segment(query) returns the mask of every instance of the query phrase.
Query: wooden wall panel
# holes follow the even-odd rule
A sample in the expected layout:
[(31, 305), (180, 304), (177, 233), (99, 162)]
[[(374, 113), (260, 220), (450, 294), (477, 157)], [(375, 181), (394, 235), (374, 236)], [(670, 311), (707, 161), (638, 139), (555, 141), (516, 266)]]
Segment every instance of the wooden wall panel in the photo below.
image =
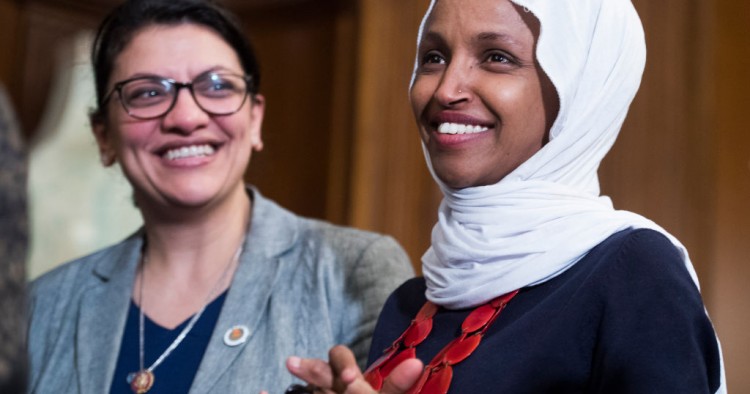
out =
[(729, 393), (750, 393), (750, 273), (750, 128), (748, 124), (748, 109), (750, 105), (750, 11), (750, 1), (716, 0), (715, 4), (716, 22), (717, 26), (713, 50), (708, 54), (716, 59), (715, 68), (709, 71), (716, 83), (714, 99), (716, 103), (716, 122), (711, 126), (716, 140), (717, 172), (716, 204), (717, 208), (713, 281), (709, 306), (722, 342), (725, 358)]
[(19, 118), (30, 139), (32, 139), (46, 106), (55, 67), (56, 50), (80, 31), (94, 28), (96, 24), (96, 18), (90, 14), (82, 13), (76, 9), (51, 7), (45, 4), (33, 2), (25, 5), (25, 22), (23, 34), (24, 47), (20, 58), (22, 67), (15, 72), (22, 72), (17, 77), (20, 83), (20, 92), (18, 96)]
[(15, 97), (18, 93), (19, 85), (17, 82), (17, 77), (20, 66), (18, 61), (21, 44), (19, 37), (21, 34), (21, 14), (18, 2), (11, 0), (0, 0), (0, 80)]
[(328, 186), (326, 193), (326, 219), (335, 223), (350, 224), (351, 183), (352, 175), (351, 164), (353, 160), (352, 154), (354, 129), (354, 99), (356, 92), (356, 52), (359, 44), (357, 10), (357, 3), (346, 0), (344, 9), (338, 13), (335, 21), (336, 43), (334, 64), (331, 72), (333, 76), (332, 106), (331, 111), (331, 143), (329, 147)]
[[(328, 206), (326, 192), (331, 185), (345, 180), (339, 177), (332, 180), (328, 173), (332, 162), (331, 137), (334, 127), (349, 128), (352, 122), (346, 119), (353, 105), (349, 103), (349, 111), (335, 112), (342, 120), (334, 121), (333, 103), (339, 97), (333, 81), (350, 85), (351, 81), (340, 81), (335, 71), (347, 72), (345, 63), (337, 62), (339, 46), (353, 45), (355, 37), (342, 37), (338, 32), (337, 21), (355, 17), (352, 9), (336, 2), (326, 2), (321, 4), (307, 3), (293, 7), (272, 7), (242, 11), (240, 17), (257, 50), (261, 65), (261, 92), (267, 99), (267, 110), (263, 129), (264, 151), (254, 156), (248, 171), (248, 180), (259, 187), (263, 193), (299, 214), (322, 218), (329, 217), (340, 220), (344, 214)], [(337, 158), (343, 153), (337, 152)]]
[(361, 0), (360, 5), (360, 45), (358, 57), (358, 68), (352, 185), (351, 225), (391, 234), (402, 243), (412, 259), (415, 268), (419, 268), (421, 256), (429, 245), (431, 228), (437, 219), (436, 212), (440, 196), (426, 168), (415, 123), (408, 100), (408, 87), (416, 51), (416, 35), (421, 17), (428, 5), (428, 1), (378, 0)]

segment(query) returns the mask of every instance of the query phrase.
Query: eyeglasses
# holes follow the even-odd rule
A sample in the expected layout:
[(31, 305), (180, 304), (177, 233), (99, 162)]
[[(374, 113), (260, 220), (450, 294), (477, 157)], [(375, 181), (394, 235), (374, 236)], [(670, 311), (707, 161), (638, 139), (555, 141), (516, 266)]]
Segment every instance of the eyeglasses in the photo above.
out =
[(148, 76), (138, 77), (118, 82), (102, 101), (106, 103), (116, 91), (126, 112), (132, 117), (143, 120), (158, 118), (167, 114), (175, 105), (180, 89), (187, 88), (198, 106), (207, 113), (213, 115), (228, 115), (238, 112), (243, 105), (251, 88), (252, 77), (211, 71), (199, 75), (191, 82), (184, 83), (157, 76)]

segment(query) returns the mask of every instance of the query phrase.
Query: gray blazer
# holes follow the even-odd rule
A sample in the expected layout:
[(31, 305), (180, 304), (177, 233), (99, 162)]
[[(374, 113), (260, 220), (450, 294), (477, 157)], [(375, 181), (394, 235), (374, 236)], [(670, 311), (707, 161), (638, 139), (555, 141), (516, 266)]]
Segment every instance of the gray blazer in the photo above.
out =
[[(189, 393), (257, 393), (262, 389), (274, 394), (281, 393), (294, 379), (285, 369), (285, 358), (292, 355), (327, 359), (329, 347), (342, 342), (353, 348), (361, 364), (365, 361), (376, 319), (383, 303), (392, 290), (413, 274), (408, 258), (400, 247), (392, 238), (296, 216), (250, 189), (254, 201), (252, 221), (236, 273), (209, 343)], [(31, 284), (29, 319), (30, 391), (34, 393), (104, 393), (109, 390), (119, 352), (136, 270), (143, 242), (142, 230), (120, 243), (66, 264), (42, 276)], [(251, 334), (245, 344), (230, 348), (223, 341), (224, 333), (237, 324), (247, 325)], [(159, 378), (158, 367), (154, 375)]]

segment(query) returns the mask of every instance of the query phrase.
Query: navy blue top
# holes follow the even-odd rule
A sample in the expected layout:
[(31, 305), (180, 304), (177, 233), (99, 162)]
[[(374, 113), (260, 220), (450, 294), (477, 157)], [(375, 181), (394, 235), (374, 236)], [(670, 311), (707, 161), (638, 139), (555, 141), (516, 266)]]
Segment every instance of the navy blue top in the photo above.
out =
[[(720, 364), (718, 347), (713, 328), (705, 313), (701, 297), (675, 247), (660, 233), (650, 230), (626, 230), (615, 234), (590, 251), (588, 255), (563, 274), (543, 284), (522, 289), (501, 313), (475, 351), (467, 359), (455, 366), (449, 393), (670, 393), (714, 393), (720, 385)], [(426, 300), (424, 278), (415, 278), (405, 283), (390, 296), (376, 326), (370, 356), (370, 364), (404, 331)], [(426, 363), (459, 333), (461, 323), (471, 310), (448, 310), (441, 308), (434, 318), (432, 333), (416, 349), (417, 357)]]
[[(210, 339), (228, 291), (226, 291), (207, 306), (203, 313), (191, 330), (179, 345), (153, 372), (155, 377), (153, 386), (148, 394), (169, 393), (188, 393)], [(139, 371), (139, 319), (140, 309), (131, 301), (116, 367), (110, 391), (111, 393), (132, 394), (127, 378), (128, 373)], [(190, 318), (172, 330), (167, 329), (153, 322), (148, 316), (144, 316), (144, 368), (148, 368), (170, 345), (188, 323)]]

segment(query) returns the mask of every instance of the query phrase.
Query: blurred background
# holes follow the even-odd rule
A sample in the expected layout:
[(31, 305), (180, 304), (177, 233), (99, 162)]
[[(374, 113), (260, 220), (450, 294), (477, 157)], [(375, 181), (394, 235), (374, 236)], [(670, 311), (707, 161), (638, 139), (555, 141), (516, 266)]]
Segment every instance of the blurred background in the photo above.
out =
[[(391, 234), (407, 249), (417, 269), (429, 239), (440, 195), (427, 171), (406, 94), (414, 58), (416, 32), (428, 0), (228, 0), (223, 3), (239, 15), (260, 56), (262, 76), (261, 91), (268, 99), (264, 132), (265, 151), (254, 156), (246, 177), (266, 195), (297, 213)], [(635, 211), (656, 221), (686, 243), (700, 278), (704, 298), (722, 342), (730, 392), (750, 393), (750, 297), (750, 5), (750, 0), (634, 0), (647, 32), (648, 61), (642, 85), (618, 142), (599, 170), (603, 193), (611, 196), (617, 208)], [(30, 279), (62, 262), (116, 241), (138, 228), (140, 221), (118, 169), (101, 169), (86, 114), (94, 99), (87, 51), (96, 23), (118, 0), (0, 0), (0, 80), (9, 92), (29, 148), (29, 197), (31, 240), (27, 270)]]

